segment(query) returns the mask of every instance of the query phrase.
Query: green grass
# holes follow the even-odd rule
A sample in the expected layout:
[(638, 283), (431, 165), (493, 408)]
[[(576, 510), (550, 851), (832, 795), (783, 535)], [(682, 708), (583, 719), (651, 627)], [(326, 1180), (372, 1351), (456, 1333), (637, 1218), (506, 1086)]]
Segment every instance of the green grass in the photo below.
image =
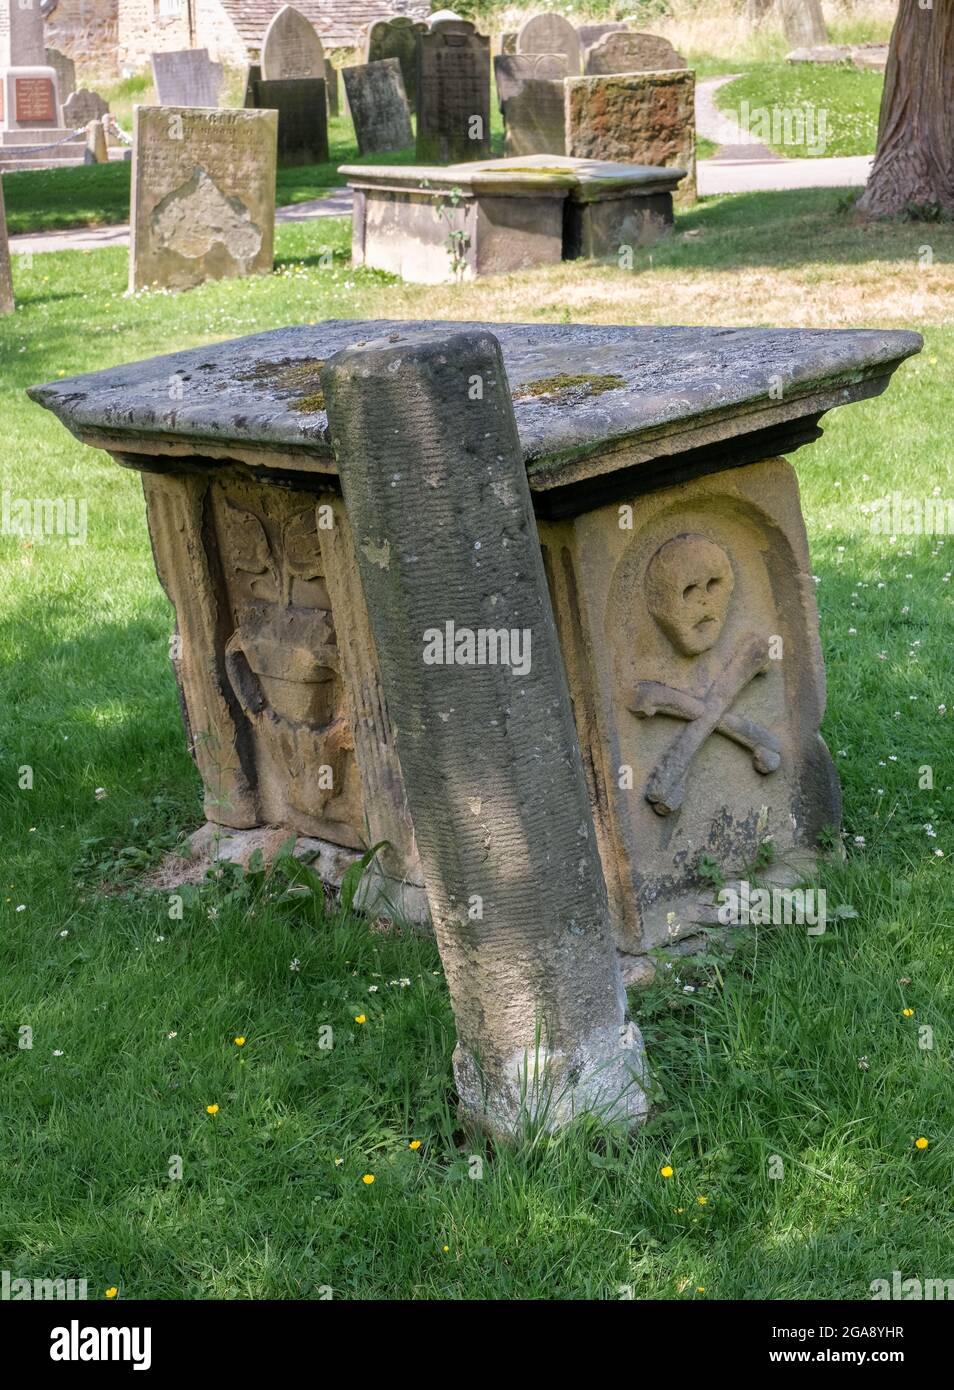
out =
[[(860, 507), (886, 492), (954, 496), (947, 440), (954, 328), (930, 322), (926, 353), (902, 369), (886, 396), (833, 413), (822, 441), (794, 456), (803, 492), (830, 677), (825, 733), (844, 781), (849, 860), (824, 874), (831, 902), (856, 909), (817, 939), (789, 929), (757, 933), (731, 961), (681, 967), (632, 1001), (653, 1062), (656, 1107), (649, 1123), (629, 1141), (583, 1124), (520, 1152), (493, 1151), (457, 1133), (449, 1060), (454, 1029), (435, 948), (411, 934), (381, 933), (341, 911), (282, 897), (279, 883), (219, 881), (188, 897), (182, 921), (124, 874), (127, 846), (153, 857), (201, 819), (199, 783), (186, 751), (167, 651), (173, 616), (152, 571), (139, 478), (76, 441), (22, 393), (28, 383), (292, 322), (353, 315), (513, 316), (514, 296), (530, 295), (542, 316), (561, 317), (561, 267), (448, 291), (405, 287), (347, 264), (347, 222), (278, 227), (280, 275), (208, 285), (187, 294), (124, 296), (126, 256), (119, 250), (14, 258), (18, 313), (0, 323), (5, 452), (0, 484), (16, 496), (85, 498), (90, 522), (86, 546), (0, 537), (0, 834), (4, 848), (0, 906), (0, 1263), (16, 1276), (88, 1277), (92, 1294), (117, 1284), (123, 1297), (314, 1298), (326, 1286), (339, 1298), (617, 1298), (621, 1287), (659, 1299), (860, 1298), (893, 1270), (946, 1278), (954, 1267), (951, 991), (954, 972), (950, 755), (954, 676), (950, 539), (873, 537)], [(645, 277), (744, 274), (770, 264), (779, 283), (803, 270), (787, 229), (794, 221), (820, 286), (849, 283), (874, 259), (907, 266), (903, 227), (873, 239), (835, 214), (835, 193), (725, 199), (697, 208)], [(580, 264), (572, 281), (591, 290), (594, 316), (625, 315), (626, 273)], [(936, 259), (951, 262), (953, 232), (931, 228)], [(935, 790), (918, 789), (923, 765), (934, 766)], [(933, 1049), (917, 1046), (922, 1024), (934, 1027)], [(22, 766), (33, 767), (33, 791), (17, 788)], [(484, 1158), (482, 1178), (468, 1177), (471, 1154)], [(17, 1047), (20, 1027), (33, 1029), (32, 1050)], [(168, 1178), (174, 1154), (183, 1161), (182, 1181)], [(322, 1026), (334, 1028), (334, 1048), (320, 1047)], [(331, 269), (319, 265), (323, 245), (336, 251)]]
[[(753, 136), (783, 156), (794, 158), (815, 156), (828, 157), (874, 154), (884, 75), (844, 65), (825, 65), (752, 63), (738, 80), (716, 90), (715, 99), (718, 108), (739, 118), (743, 102), (747, 102), (750, 113), (762, 109), (805, 113), (813, 108), (815, 125), (793, 124), (763, 138), (754, 125), (755, 116), (751, 117)], [(824, 141), (812, 147), (810, 130), (821, 131), (822, 112), (825, 120)]]

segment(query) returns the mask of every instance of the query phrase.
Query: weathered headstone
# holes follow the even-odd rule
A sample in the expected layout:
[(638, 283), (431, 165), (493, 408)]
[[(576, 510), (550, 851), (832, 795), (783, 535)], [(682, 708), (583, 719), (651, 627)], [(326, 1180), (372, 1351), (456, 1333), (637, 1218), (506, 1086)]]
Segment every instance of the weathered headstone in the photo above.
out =
[(606, 34), (584, 52), (584, 70), (587, 75), (595, 75), (685, 69), (687, 65), (685, 60), (666, 39), (650, 34), (617, 31)]
[(57, 78), (60, 101), (63, 105), (76, 89), (75, 64), (73, 59), (55, 48), (45, 48), (45, 63), (55, 70)]
[(776, 0), (776, 10), (781, 21), (787, 42), (794, 47), (809, 47), (827, 44), (828, 35), (820, 0)]
[(434, 24), (433, 18), (429, 31), (420, 35), (418, 49), (416, 158), (427, 163), (441, 163), (483, 158), (490, 153), (490, 42), (488, 37), (478, 34), (471, 23), (461, 20), (443, 20)]
[(396, 57), (343, 69), (344, 83), (360, 154), (401, 150), (414, 143), (414, 134), (399, 61)]
[(628, 32), (629, 26), (623, 22), (605, 22), (595, 24), (579, 26), (577, 32), (583, 51), (595, 44), (607, 34), (613, 32)]
[(275, 110), (278, 114), (278, 164), (282, 167), (326, 162), (329, 157), (326, 90), (323, 78), (294, 78), (282, 80), (259, 80), (254, 87), (254, 108)]
[(212, 279), (272, 271), (278, 115), (273, 111), (226, 110), (222, 111), (140, 106), (134, 109), (134, 137), (130, 223), (129, 286), (132, 291), (150, 287), (186, 289)]
[(88, 89), (80, 88), (73, 92), (63, 106), (63, 118), (66, 125), (74, 128), (80, 125), (85, 125), (92, 120), (99, 120), (110, 111), (108, 104), (102, 96)]
[(207, 48), (152, 53), (151, 60), (154, 81), (159, 105), (166, 106), (216, 108), (223, 79), (222, 65), (210, 61)]
[(524, 22), (517, 33), (516, 54), (542, 53), (547, 54), (562, 53), (566, 56), (568, 75), (574, 76), (582, 73), (582, 49), (580, 39), (573, 25), (561, 15), (556, 13), (547, 13), (534, 16)]
[[(465, 1117), (494, 1134), (519, 1137), (528, 1120), (552, 1129), (587, 1111), (634, 1125), (647, 1111), (642, 1038), (630, 1020), (613, 947), (605, 887), (570, 703), (507, 379), (498, 342), (490, 333), (443, 331), (386, 338), (336, 354), (322, 372), (328, 417), (389, 708), (393, 713), (407, 798), (421, 855), (432, 920), (456, 1016), (454, 1074)], [(456, 649), (434, 664), (427, 655), (428, 635), (448, 626), (465, 633), (521, 634), (532, 655), (518, 677), (512, 668), (455, 661)], [(407, 466), (395, 467), (395, 436)], [(484, 388), (478, 401), (469, 390), (477, 380)]]
[(696, 195), (695, 110), (695, 74), (690, 70), (567, 78), (565, 84), (566, 152), (569, 156), (682, 169), (687, 173), (674, 200), (681, 206), (694, 202)]
[(323, 43), (313, 25), (301, 12), (286, 4), (279, 9), (270, 22), (263, 38), (260, 64), (262, 78), (267, 81), (295, 78), (325, 78), (325, 56)]
[(566, 56), (561, 54), (500, 55), (494, 58), (494, 69), (499, 100), (505, 121), (505, 149), (508, 156), (548, 153), (563, 155), (565, 143), (563, 79), (566, 75)]
[(10, 250), (5, 215), (5, 208), (2, 185), (2, 179), (0, 179), (0, 314), (7, 314), (14, 311), (15, 305), (12, 280)]
[(367, 64), (393, 57), (398, 59), (408, 101), (413, 106), (416, 101), (417, 59), (417, 43), (419, 34), (427, 31), (427, 25), (404, 16), (394, 16), (373, 23), (369, 28), (364, 54)]

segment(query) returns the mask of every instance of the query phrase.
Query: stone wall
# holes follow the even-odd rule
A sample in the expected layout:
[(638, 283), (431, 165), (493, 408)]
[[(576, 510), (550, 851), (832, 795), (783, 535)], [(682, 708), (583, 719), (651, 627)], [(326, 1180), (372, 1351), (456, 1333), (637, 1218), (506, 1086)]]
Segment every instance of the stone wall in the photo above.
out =
[(159, 0), (122, 0), (119, 11), (118, 60), (121, 67), (137, 69), (148, 65), (150, 53), (196, 47), (207, 47), (211, 60), (231, 65), (244, 65), (248, 60), (248, 54), (244, 43), (222, 6), (217, 3), (192, 3), (194, 33), (190, 34), (189, 11), (185, 0), (177, 14), (159, 14)]

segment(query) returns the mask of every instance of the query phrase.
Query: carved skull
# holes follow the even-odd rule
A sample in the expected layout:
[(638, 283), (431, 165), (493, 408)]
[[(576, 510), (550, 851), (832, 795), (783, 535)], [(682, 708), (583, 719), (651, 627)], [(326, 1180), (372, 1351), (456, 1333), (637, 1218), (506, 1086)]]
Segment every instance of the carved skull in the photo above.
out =
[(653, 556), (647, 568), (645, 584), (648, 609), (677, 651), (687, 656), (697, 655), (712, 648), (722, 633), (735, 581), (730, 559), (725, 550), (702, 535), (690, 533), (678, 536), (664, 543)]

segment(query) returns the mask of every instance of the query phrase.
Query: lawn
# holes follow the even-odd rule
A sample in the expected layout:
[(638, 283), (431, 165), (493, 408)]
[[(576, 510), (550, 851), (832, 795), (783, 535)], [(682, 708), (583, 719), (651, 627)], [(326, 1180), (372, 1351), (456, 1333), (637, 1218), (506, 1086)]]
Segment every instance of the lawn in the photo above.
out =
[[(856, 69), (848, 64), (833, 65), (758, 63), (752, 65), (736, 80), (716, 90), (716, 106), (741, 121), (744, 109), (750, 112), (749, 122), (753, 137), (787, 158), (830, 157), (873, 154), (876, 147), (883, 74)], [(764, 138), (759, 132), (757, 111), (779, 111), (776, 128)]]
[[(950, 451), (954, 227), (856, 226), (836, 190), (714, 199), (680, 218), (675, 237), (641, 255), (633, 272), (590, 264), (551, 267), (458, 287), (410, 287), (349, 264), (347, 222), (279, 226), (277, 275), (208, 285), (184, 295), (127, 295), (123, 250), (14, 258), (18, 312), (0, 323), (5, 459), (0, 485), (13, 496), (83, 498), (89, 507), (86, 545), (0, 536), (0, 842), (4, 845), (0, 926), (0, 1265), (15, 1276), (88, 1277), (92, 1294), (116, 1284), (122, 1298), (369, 1298), (723, 1299), (866, 1298), (872, 1279), (954, 1270), (952, 788), (954, 543), (946, 536), (875, 536), (863, 509), (885, 494), (954, 497)], [(173, 615), (153, 573), (139, 479), (76, 441), (22, 393), (27, 384), (265, 328), (338, 316), (920, 327), (927, 344), (882, 397), (834, 413), (820, 442), (797, 454), (830, 680), (825, 733), (844, 781), (847, 860), (822, 874), (831, 905), (853, 909), (818, 939), (788, 928), (755, 932), (735, 954), (664, 972), (632, 1002), (654, 1069), (653, 1117), (630, 1140), (583, 1123), (520, 1151), (496, 1150), (457, 1132), (450, 1065), (454, 1026), (434, 946), (409, 932), (378, 929), (338, 905), (288, 896), (282, 877), (227, 875), (186, 896), (181, 921), (138, 875), (201, 820), (199, 782), (187, 754), (168, 657)]]

